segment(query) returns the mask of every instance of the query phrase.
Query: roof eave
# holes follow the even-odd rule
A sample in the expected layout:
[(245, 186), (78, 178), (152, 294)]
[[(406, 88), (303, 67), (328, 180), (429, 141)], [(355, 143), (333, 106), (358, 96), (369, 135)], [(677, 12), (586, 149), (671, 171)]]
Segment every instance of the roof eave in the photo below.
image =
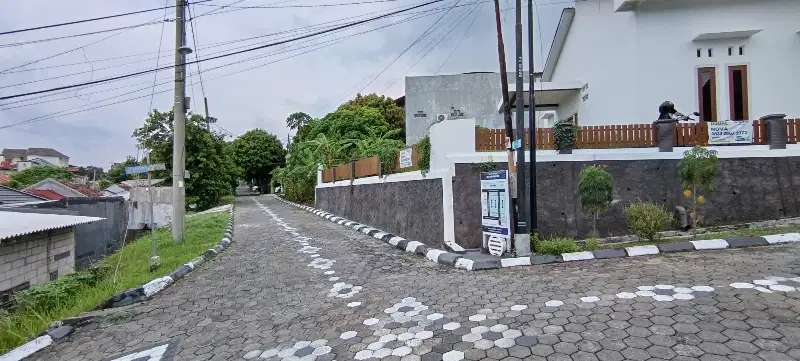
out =
[(565, 43), (575, 15), (575, 8), (565, 8), (562, 12), (560, 20), (542, 73), (542, 81), (545, 82), (551, 81), (553, 75)]

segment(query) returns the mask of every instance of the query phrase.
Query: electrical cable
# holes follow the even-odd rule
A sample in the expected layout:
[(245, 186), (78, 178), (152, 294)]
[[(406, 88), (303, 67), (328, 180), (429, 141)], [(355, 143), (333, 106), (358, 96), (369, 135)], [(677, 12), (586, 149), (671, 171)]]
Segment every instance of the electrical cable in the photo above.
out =
[[(0, 35), (4, 35), (38, 30), (71, 25), (78, 24), (95, 21), (102, 20), (110, 19), (119, 17), (132, 15), (150, 12), (169, 8), (169, 6), (165, 7), (155, 8), (131, 12), (124, 13), (105, 16), (87, 19), (68, 22), (46, 25), (39, 26), (28, 28), (5, 31), (0, 33)], [(200, 0), (196, 3), (202, 3), (211, 1), (213, 0)]]
[(204, 6), (212, 6), (228, 8), (235, 9), (269, 9), (292, 8), (307, 8), (326, 7), (347, 6), (368, 4), (381, 3), (401, 1), (402, 0), (371, 0), (369, 1), (364, 1), (345, 3), (324, 4), (302, 5), (290, 5), (276, 6), (272, 5), (248, 6), (230, 6), (210, 4), (197, 4)]
[[(159, 55), (156, 58), (156, 68), (159, 67), (161, 47), (162, 46), (165, 27), (166, 22), (162, 22), (162, 26), (160, 35), (159, 40), (158, 51)], [(148, 115), (153, 109), (153, 104), (155, 92), (156, 82), (157, 82), (158, 72), (155, 72), (154, 75), (153, 83), (150, 100), (150, 104), (148, 108)], [(163, 18), (166, 19), (168, 12), (169, 7), (167, 6), (170, 0), (165, 0), (165, 9)]]
[[(434, 75), (438, 75), (442, 68), (449, 60), (458, 48), (465, 38), (467, 34), (468, 34), (472, 27), (478, 17), (478, 13), (476, 13), (471, 22), (462, 36), (447, 57), (442, 63), (434, 74)], [(481, 5), (483, 4), (479, 5), (477, 6), (483, 6)]]
[[(198, 49), (197, 41), (197, 37), (194, 24), (196, 21), (192, 20), (188, 23), (190, 23), (193, 44), (195, 49)], [(196, 62), (201, 88), (202, 93), (205, 100), (206, 98), (206, 94), (204, 88), (203, 80), (202, 75), (202, 70), (200, 64)], [(195, 59), (199, 61), (199, 51), (195, 50)], [(187, 6), (188, 14), (191, 19), (191, 6)]]
[[(338, 30), (348, 28), (387, 17), (393, 14), (401, 13), (428, 5), (440, 2), (445, 0), (432, 0), (423, 4), (371, 18), (343, 25), (337, 27), (300, 36), (294, 38), (251, 48), (202, 59), (196, 61), (185, 63), (185, 65), (227, 57), (275, 46), (316, 36)], [(175, 64), (165, 67), (136, 72), (98, 80), (76, 84), (29, 92), (0, 97), (0, 100), (3, 100), (55, 91), (65, 89), (100, 83), (137, 76), (166, 69), (174, 68)]]
[[(113, 103), (105, 104), (82, 110), (70, 111), (90, 105), (99, 103), (151, 88), (147, 87), (112, 97), (96, 101), (92, 103), (75, 107), (14, 123), (0, 126), (0, 129), (5, 129), (31, 123), (45, 120), (84, 112), (139, 99), (147, 97), (147, 95), (121, 100)], [(369, 30), (359, 33), (353, 34), (331, 41), (326, 45), (299, 53), (263, 64), (244, 69), (239, 70), (209, 79), (211, 81), (265, 66), (312, 52), (337, 44), (359, 35), (402, 23), (432, 15), (434, 14), (424, 14), (416, 16), (416, 18), (412, 17), (374, 29)], [(226, 64), (214, 68), (206, 69), (205, 72), (228, 66), (233, 64)], [(168, 93), (172, 89), (168, 89), (154, 93), (156, 94)], [(320, 45), (318, 44), (312, 44), (311, 46)], [(193, 77), (193, 74), (188, 75)]]
[(16, 47), (47, 42), (67, 39), (100, 34), (114, 31), (137, 28), (140, 27), (158, 24), (159, 22), (151, 22), (149, 23), (143, 23), (135, 25), (108, 29), (85, 33), (76, 34), (42, 39), (14, 43), (0, 44), (0, 48)]
[[(420, 49), (420, 51), (411, 58), (414, 59), (424, 50), (429, 49), (408, 68), (406, 70), (403, 75), (397, 78), (388, 86), (381, 92), (384, 93), (389, 89), (407, 74), (435, 48), (446, 38), (470, 15), (472, 14), (479, 5), (475, 5), (471, 10), (463, 12), (466, 13), (460, 17), (455, 17), (455, 20), (449, 30), (442, 36), (439, 39), (434, 45), (433, 42), (435, 38), (432, 37), (430, 42)], [(433, 44), (433, 47), (429, 45)]]
[(458, 4), (462, 0), (457, 0), (452, 6), (427, 29), (413, 42), (399, 54), (371, 80), (363, 87), (361, 89), (358, 93), (362, 92), (370, 85), (392, 65), (403, 55), (421, 40), (425, 36), (426, 36), (431, 29)]

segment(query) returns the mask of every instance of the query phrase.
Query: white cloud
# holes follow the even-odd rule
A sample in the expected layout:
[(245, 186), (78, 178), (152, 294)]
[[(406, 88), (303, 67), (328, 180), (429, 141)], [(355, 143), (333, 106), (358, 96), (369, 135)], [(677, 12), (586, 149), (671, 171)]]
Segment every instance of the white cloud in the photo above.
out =
[[(262, 58), (203, 73), (210, 111), (224, 128), (238, 135), (254, 127), (264, 128), (284, 139), (288, 133), (283, 121), (290, 112), (304, 111), (318, 117), (333, 109), (341, 100), (351, 97), (438, 18), (439, 14), (361, 35), (329, 47), (268, 65), (263, 64), (313, 48)], [(140, 96), (140, 99), (0, 130), (0, 148), (53, 147), (70, 156), (73, 164), (105, 166), (137, 152), (131, 133), (147, 117), (153, 73), (11, 105), (2, 106), (18, 99), (0, 101), (0, 108), (67, 97), (63, 100), (0, 111), (0, 126), (70, 109), (79, 110), (98, 105), (91, 103), (143, 88), (147, 89), (101, 103), (105, 104)], [(100, 79), (155, 67), (155, 53), (110, 61), (98, 61), (107, 58), (157, 52), (162, 25), (158, 24), (133, 29), (88, 47), (0, 75), (0, 96), (32, 91)], [(425, 51), (419, 52), (424, 45), (435, 43), (448, 29), (444, 26), (416, 45), (363, 91), (383, 93), (395, 97), (403, 95), (404, 75), (429, 75), (436, 72), (464, 33), (474, 15), (476, 21), (458, 49), (442, 68), (442, 74), (476, 71), (497, 71), (496, 40), (492, 2), (481, 6), (411, 70), (407, 70)], [(391, 2), (334, 7), (267, 9), (250, 9), (197, 18), (196, 25), (200, 58), (228, 52), (231, 48), (276, 40), (277, 36), (204, 49), (209, 44), (262, 35), (366, 13), (415, 5), (420, 1), (399, 0)], [(0, 15), (1, 31), (165, 6), (161, 0), (113, 2), (97, 0), (42, 2), (34, 0), (6, 2)], [(114, 32), (8, 48), (0, 50), (0, 71), (93, 42), (115, 33)], [(0, 36), (0, 45), (102, 30), (147, 22), (163, 15), (160, 10), (143, 14), (58, 28)], [(537, 47), (537, 69), (546, 56), (562, 8), (571, 4), (552, 0), (539, 6), (543, 44)], [(172, 69), (159, 72), (158, 79), (166, 84), (157, 87), (152, 106), (163, 111), (172, 106)], [(504, 15), (504, 33), (509, 72), (514, 63), (513, 10)], [(174, 23), (168, 22), (164, 27), (160, 66), (172, 64), (171, 50), (174, 45)], [(288, 47), (275, 47), (201, 63), (203, 70)], [(192, 111), (203, 112), (201, 87), (196, 76), (187, 81), (187, 95), (192, 96)], [(324, 41), (389, 24), (404, 17), (392, 17), (316, 40)], [(456, 7), (440, 21), (446, 25), (453, 24), (472, 7)], [(276, 4), (270, 0), (245, 0), (235, 6), (254, 6)], [(83, 74), (16, 86), (8, 86), (84, 71)], [(194, 16), (211, 10), (215, 7), (194, 5)], [(264, 66), (237, 74), (215, 79), (226, 74), (258, 65)], [(70, 63), (80, 64), (32, 71), (19, 71)], [(315, 0), (294, 0), (283, 4), (313, 4)], [(187, 43), (193, 47), (191, 32), (187, 26)], [(225, 5), (234, 1), (214, 0), (211, 4)], [(449, 0), (429, 7), (452, 5), (454, 1)], [(350, 0), (318, 0), (325, 3), (345, 2)], [(501, 9), (514, 4), (501, 1)], [(197, 72), (196, 65), (190, 65), (190, 72)], [(175, 17), (170, 8), (167, 18)], [(311, 43), (298, 43), (291, 48)], [(466, 4), (476, 0), (461, 0)]]

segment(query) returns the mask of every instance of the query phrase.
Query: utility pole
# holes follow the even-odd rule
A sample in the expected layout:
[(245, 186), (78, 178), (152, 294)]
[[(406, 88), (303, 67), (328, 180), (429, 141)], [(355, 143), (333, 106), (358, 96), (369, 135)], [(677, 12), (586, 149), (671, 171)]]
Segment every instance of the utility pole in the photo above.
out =
[(503, 101), (503, 113), (506, 132), (506, 136), (509, 140), (513, 140), (513, 127), (510, 110), (510, 104), (508, 92), (507, 66), (506, 65), (504, 43), (503, 39), (499, 0), (494, 0), (498, 45), (498, 52), (500, 72), (502, 97)]
[(517, 208), (516, 227), (514, 238), (514, 246), (517, 256), (526, 256), (530, 255), (530, 236), (527, 223), (529, 220), (527, 216), (528, 212), (525, 180), (526, 176), (525, 169), (525, 150), (523, 145), (525, 136), (525, 123), (524, 100), (523, 74), (522, 23), (522, 4), (521, 0), (516, 0), (516, 14), (515, 35), (516, 57), (516, 122), (517, 132), (515, 140), (519, 141), (516, 162), (517, 166), (516, 173), (517, 200), (516, 204)]
[(530, 234), (534, 234), (538, 233), (537, 205), (537, 196), (536, 191), (537, 187), (536, 174), (536, 139), (535, 135), (538, 127), (536, 115), (535, 93), (534, 40), (534, 0), (528, 0), (528, 26), (529, 86), (529, 129), (530, 161), (529, 176), (530, 180), (529, 201), (529, 216), (530, 220), (529, 225)]
[(185, 205), (185, 188), (184, 184), (185, 164), (185, 64), (186, 54), (190, 53), (191, 49), (185, 46), (185, 0), (176, 0), (175, 69), (174, 92), (174, 118), (172, 184), (173, 197), (172, 226), (171, 230), (173, 241), (177, 243), (182, 242), (184, 237)]
[(205, 118), (206, 126), (208, 131), (210, 131), (210, 119), (208, 109), (208, 104), (207, 97), (204, 97), (204, 102)]

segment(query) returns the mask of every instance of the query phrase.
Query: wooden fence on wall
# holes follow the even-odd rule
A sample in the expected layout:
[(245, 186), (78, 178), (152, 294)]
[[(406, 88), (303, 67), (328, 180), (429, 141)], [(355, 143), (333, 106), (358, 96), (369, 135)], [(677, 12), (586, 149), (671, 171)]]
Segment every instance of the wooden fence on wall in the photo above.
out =
[[(579, 128), (575, 141), (574, 149), (636, 148), (641, 147), (654, 147), (658, 145), (657, 130), (654, 124), (631, 124), (629, 125), (583, 126)], [(674, 146), (703, 146), (708, 145), (708, 126), (704, 123), (678, 123), (675, 129)], [(476, 129), (475, 134), (476, 151), (502, 151), (506, 149), (504, 129)], [(538, 128), (536, 132), (536, 149), (556, 149), (551, 128)], [(765, 120), (754, 120), (753, 125), (753, 144), (767, 144), (767, 126)], [(787, 140), (791, 145), (800, 141), (800, 119), (788, 119), (787, 124)], [(529, 149), (528, 129), (526, 129), (524, 144), (525, 149)]]
[[(325, 169), (322, 173), (322, 182), (327, 183), (335, 181), (350, 180), (374, 176), (378, 176), (382, 175), (381, 162), (379, 156), (374, 156), (353, 161), (336, 167)], [(412, 149), (411, 160), (411, 166), (407, 167), (401, 168), (401, 152), (398, 153), (395, 165), (394, 171), (389, 173), (399, 173), (419, 170), (419, 163), (420, 157), (417, 145), (403, 149)]]

